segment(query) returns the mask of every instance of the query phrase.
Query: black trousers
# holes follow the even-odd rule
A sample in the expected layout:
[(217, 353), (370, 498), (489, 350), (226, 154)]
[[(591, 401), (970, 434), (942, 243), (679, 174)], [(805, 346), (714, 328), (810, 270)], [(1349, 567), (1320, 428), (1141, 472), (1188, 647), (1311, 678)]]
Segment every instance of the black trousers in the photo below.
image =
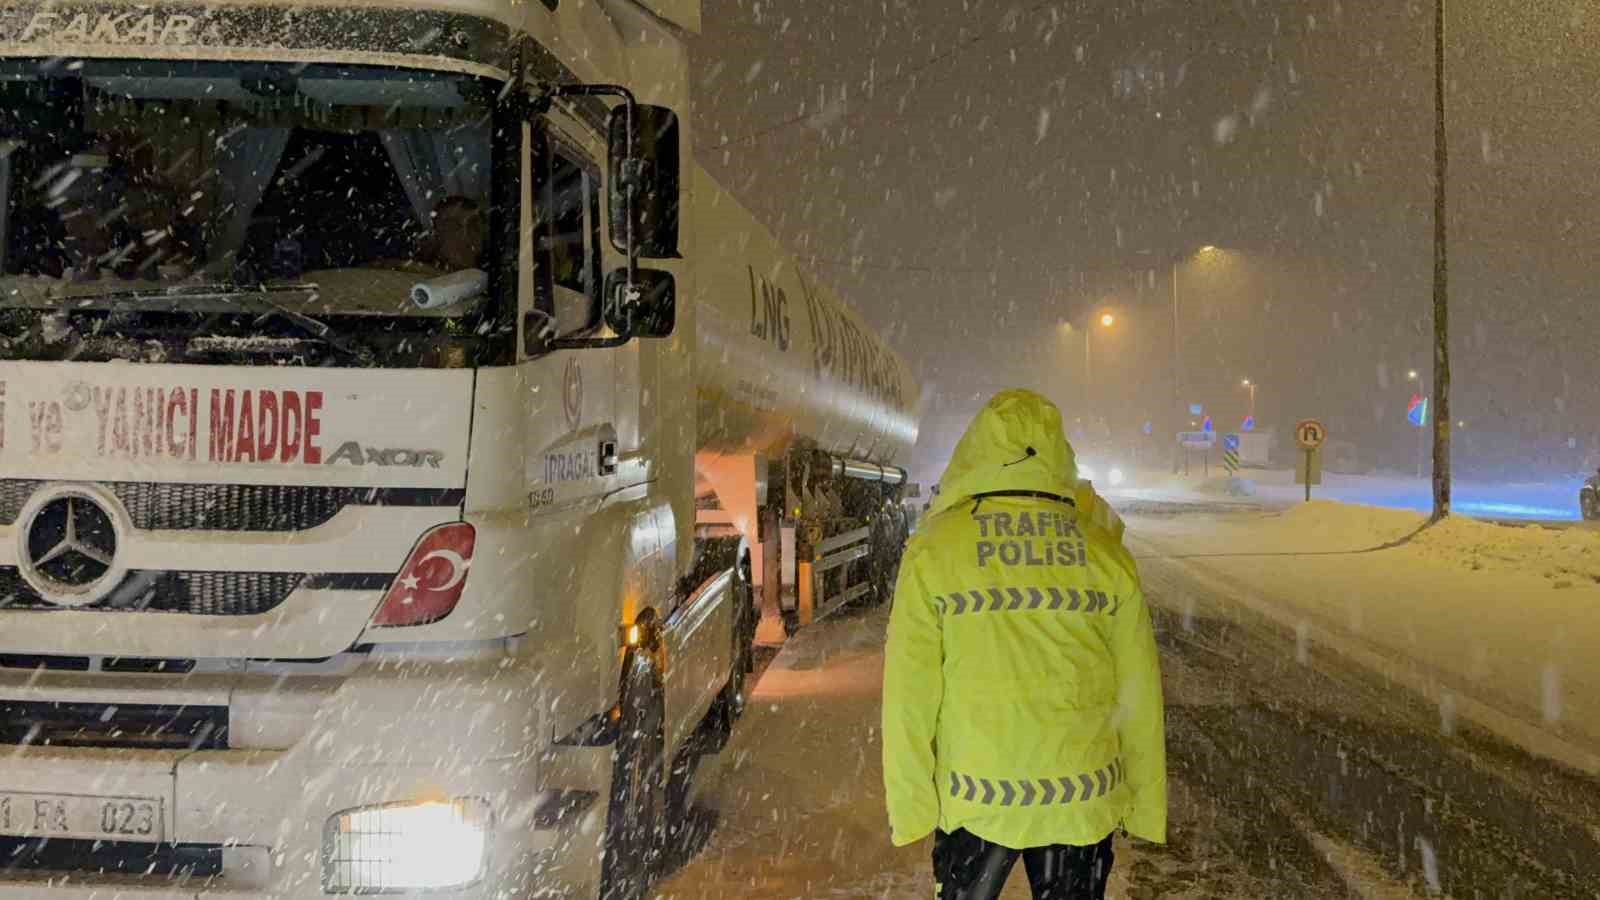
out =
[(1113, 857), (1111, 835), (1092, 846), (1057, 845), (1019, 850), (993, 844), (962, 829), (952, 833), (936, 832), (933, 853), (937, 900), (996, 900), (1020, 855), (1023, 859), (1034, 900), (1103, 900)]

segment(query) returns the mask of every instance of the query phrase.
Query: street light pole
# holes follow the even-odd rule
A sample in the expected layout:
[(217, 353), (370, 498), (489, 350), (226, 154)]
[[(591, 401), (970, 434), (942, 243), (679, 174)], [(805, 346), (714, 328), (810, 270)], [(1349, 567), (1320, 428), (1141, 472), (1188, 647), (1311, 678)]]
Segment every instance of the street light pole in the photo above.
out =
[(1423, 417), (1423, 424), (1417, 427), (1418, 439), (1418, 451), (1416, 456), (1417, 476), (1420, 479), (1424, 477), (1424, 461), (1427, 454), (1428, 438), (1427, 420), (1428, 404), (1432, 402), (1429, 398), (1429, 392), (1426, 382), (1421, 379), (1419, 373), (1415, 370), (1409, 370), (1408, 375), (1408, 380), (1416, 382), (1423, 401), (1422, 413)]
[(1091, 350), (1092, 326), (1087, 320), (1083, 331), (1084, 351), (1084, 367), (1085, 405), (1089, 407), (1090, 421), (1093, 422), (1092, 393), (1092, 373)]
[[(1092, 333), (1095, 327), (1095, 319), (1092, 310), (1085, 318), (1083, 333), (1084, 341), (1084, 362), (1086, 403), (1091, 385), (1092, 371), (1092, 360), (1091, 349)], [(1115, 322), (1115, 316), (1106, 311), (1099, 318), (1099, 325), (1105, 328), (1110, 328)]]
[(1448, 152), (1446, 121), (1446, 0), (1435, 0), (1435, 112), (1434, 245), (1433, 310), (1434, 314), (1434, 385), (1435, 401), (1433, 440), (1433, 521), (1437, 522), (1450, 515), (1451, 493), (1450, 449), (1450, 380), (1448, 326), (1448, 271), (1446, 203)]
[[(1181, 346), (1179, 312), (1179, 267), (1180, 259), (1174, 259), (1172, 266), (1172, 311), (1173, 315), (1172, 342), (1173, 363), (1171, 413), (1177, 421), (1181, 422), (1182, 408), (1180, 404), (1181, 358)], [(1178, 452), (1176, 446), (1176, 432), (1181, 429), (1172, 429), (1168, 439), (1173, 441), (1173, 470), (1176, 474), (1178, 467)]]

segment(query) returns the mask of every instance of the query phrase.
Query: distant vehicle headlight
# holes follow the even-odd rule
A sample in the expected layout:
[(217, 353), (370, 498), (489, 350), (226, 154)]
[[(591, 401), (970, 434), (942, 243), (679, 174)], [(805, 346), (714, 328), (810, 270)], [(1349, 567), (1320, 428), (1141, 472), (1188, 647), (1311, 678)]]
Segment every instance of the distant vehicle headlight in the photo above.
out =
[(1124, 471), (1119, 468), (1111, 468), (1108, 473), (1109, 484), (1114, 487), (1122, 485), (1125, 479)]
[(444, 802), (405, 802), (356, 808), (337, 813), (328, 820), (325, 833), (323, 885), (327, 893), (376, 893), (465, 887), (482, 878), (491, 818), (485, 801), (473, 797)]

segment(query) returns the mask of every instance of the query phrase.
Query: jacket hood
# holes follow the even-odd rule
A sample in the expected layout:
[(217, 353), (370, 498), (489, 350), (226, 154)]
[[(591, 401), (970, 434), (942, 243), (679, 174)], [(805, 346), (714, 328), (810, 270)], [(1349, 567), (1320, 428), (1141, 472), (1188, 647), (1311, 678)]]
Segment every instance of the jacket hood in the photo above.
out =
[(1003, 491), (1038, 491), (1070, 499), (1076, 496), (1078, 483), (1074, 451), (1064, 435), (1059, 409), (1046, 398), (1028, 390), (1012, 389), (997, 393), (977, 414), (958, 443), (939, 483), (939, 495), (930, 506), (929, 515), (939, 513), (979, 494)]

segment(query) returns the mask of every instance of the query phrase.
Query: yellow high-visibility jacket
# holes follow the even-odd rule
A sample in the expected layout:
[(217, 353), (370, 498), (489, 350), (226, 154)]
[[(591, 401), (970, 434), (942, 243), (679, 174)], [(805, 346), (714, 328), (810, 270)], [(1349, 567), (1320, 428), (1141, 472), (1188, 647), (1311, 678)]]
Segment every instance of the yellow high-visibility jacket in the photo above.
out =
[(1005, 391), (993, 398), (976, 417), (954, 451), (936, 500), (906, 547), (893, 602), (883, 690), (883, 765), (892, 841), (902, 847), (933, 832), (961, 829), (1008, 848), (1094, 844), (1121, 826), (1146, 841), (1165, 842), (1167, 810), (1163, 703), (1154, 635), (1134, 562), (1119, 541), (1074, 504), (1080, 497), (1073, 456), (1054, 404), (1028, 391)]

